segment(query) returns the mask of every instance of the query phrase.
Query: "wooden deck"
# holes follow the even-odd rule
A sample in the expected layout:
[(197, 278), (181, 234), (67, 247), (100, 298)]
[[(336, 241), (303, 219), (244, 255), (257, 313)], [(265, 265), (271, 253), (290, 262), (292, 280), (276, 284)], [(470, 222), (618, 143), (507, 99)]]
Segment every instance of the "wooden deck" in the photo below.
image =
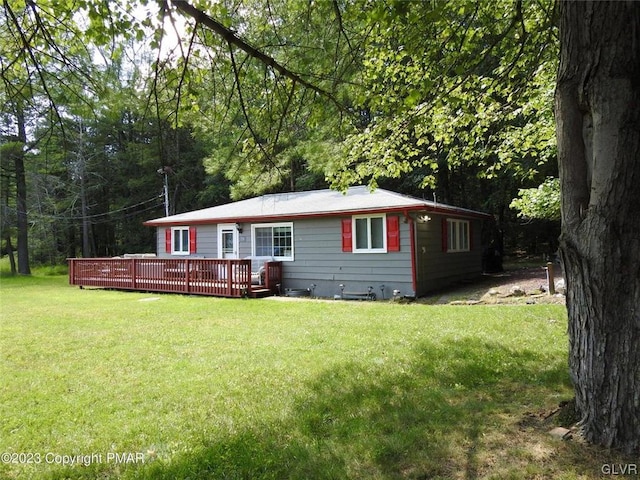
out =
[(279, 294), (282, 276), (282, 262), (265, 262), (265, 275), (259, 284), (252, 284), (251, 260), (203, 259), (118, 258), (73, 258), (69, 260), (69, 284), (84, 287), (90, 287), (203, 295), (227, 297), (259, 297)]

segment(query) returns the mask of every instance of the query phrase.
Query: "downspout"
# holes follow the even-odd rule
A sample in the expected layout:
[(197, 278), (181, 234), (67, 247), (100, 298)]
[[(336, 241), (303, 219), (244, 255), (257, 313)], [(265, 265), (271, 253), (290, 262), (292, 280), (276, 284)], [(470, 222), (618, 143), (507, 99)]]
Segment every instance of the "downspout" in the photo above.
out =
[(412, 286), (414, 295), (417, 296), (417, 270), (416, 247), (416, 231), (414, 223), (414, 219), (409, 215), (408, 211), (405, 211), (405, 217), (409, 223), (410, 235), (410, 243), (411, 265), (411, 270)]

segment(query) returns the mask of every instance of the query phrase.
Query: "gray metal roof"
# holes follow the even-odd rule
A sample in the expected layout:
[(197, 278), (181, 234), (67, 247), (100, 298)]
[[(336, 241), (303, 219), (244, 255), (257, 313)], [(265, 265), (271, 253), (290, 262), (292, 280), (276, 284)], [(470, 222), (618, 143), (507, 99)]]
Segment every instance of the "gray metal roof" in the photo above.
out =
[(350, 187), (345, 193), (328, 189), (302, 192), (270, 194), (226, 204), (147, 221), (145, 225), (153, 226), (235, 222), (244, 221), (275, 220), (279, 219), (347, 214), (399, 211), (428, 211), (456, 214), (462, 216), (488, 216), (483, 213), (424, 200), (381, 189), (371, 191), (365, 186)]

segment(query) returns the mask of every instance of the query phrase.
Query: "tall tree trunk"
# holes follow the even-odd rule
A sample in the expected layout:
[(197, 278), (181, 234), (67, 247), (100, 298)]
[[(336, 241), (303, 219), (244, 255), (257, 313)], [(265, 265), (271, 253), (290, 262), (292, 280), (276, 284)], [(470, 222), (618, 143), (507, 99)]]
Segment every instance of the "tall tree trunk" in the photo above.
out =
[(560, 246), (567, 282), (567, 305), (569, 321), (569, 365), (584, 437), (594, 443), (631, 452), (640, 452), (640, 2), (560, 2), (561, 28), (561, 49), (556, 94), (556, 113), (559, 163), (562, 195), (562, 230)]
[(5, 237), (6, 249), (10, 264), (10, 268), (11, 274), (15, 276), (17, 273), (16, 264), (14, 254), (13, 246), (11, 242), (11, 236), (8, 230), (5, 233)]
[(11, 275), (16, 275), (17, 271), (9, 224), (6, 218), (9, 209), (10, 199), (9, 174), (0, 176), (0, 192), (2, 193), (2, 197), (0, 205), (0, 211), (5, 217), (4, 219), (0, 219), (0, 230), (2, 230), (2, 234), (1, 236), (5, 241), (7, 255), (9, 259), (10, 265)]
[[(18, 274), (31, 275), (29, 258), (28, 237), (27, 196), (26, 176), (24, 162), (24, 149), (21, 149), (14, 157), (14, 164), (16, 179), (16, 197), (17, 219), (17, 242)], [(16, 117), (18, 129), (18, 140), (25, 146), (27, 142), (24, 112), (20, 105), (16, 105)]]

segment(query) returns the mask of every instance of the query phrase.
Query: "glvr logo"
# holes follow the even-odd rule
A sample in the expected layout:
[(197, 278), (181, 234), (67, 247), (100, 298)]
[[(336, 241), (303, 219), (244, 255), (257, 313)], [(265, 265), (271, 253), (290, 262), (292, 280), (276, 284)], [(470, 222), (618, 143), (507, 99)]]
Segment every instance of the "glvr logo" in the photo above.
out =
[(638, 465), (630, 463), (628, 464), (603, 464), (601, 470), (603, 474), (608, 475), (638, 475)]

